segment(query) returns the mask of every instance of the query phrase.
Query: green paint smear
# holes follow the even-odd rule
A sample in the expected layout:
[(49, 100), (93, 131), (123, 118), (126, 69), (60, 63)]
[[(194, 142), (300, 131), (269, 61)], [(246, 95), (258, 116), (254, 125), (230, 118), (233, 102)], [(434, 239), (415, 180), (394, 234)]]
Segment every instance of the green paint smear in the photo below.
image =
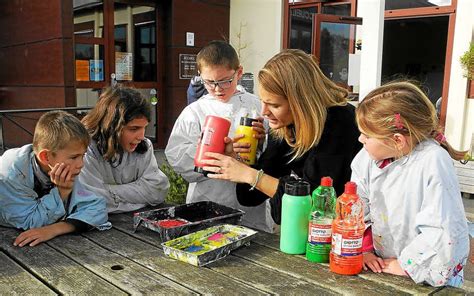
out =
[(205, 230), (201, 231), (185, 236), (179, 238), (166, 243), (169, 247), (181, 250), (192, 253), (194, 255), (200, 255), (212, 250), (216, 249), (240, 239), (245, 236), (237, 232), (233, 231), (216, 231), (216, 229), (209, 228)]

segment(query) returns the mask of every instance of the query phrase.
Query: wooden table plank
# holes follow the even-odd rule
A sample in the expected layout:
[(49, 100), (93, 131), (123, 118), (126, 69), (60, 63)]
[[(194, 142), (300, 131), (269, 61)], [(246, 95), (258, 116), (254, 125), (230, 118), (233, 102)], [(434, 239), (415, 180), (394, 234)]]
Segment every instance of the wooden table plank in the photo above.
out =
[[(381, 284), (387, 285), (395, 288), (410, 294), (428, 294), (436, 292), (443, 288), (438, 287), (434, 287), (427, 285), (419, 285), (414, 283), (410, 278), (392, 275), (383, 273), (379, 274), (368, 271), (364, 271), (358, 275), (361, 278)], [(277, 236), (262, 232), (259, 232), (253, 242), (273, 249), (274, 250), (279, 251), (279, 237)], [(305, 261), (305, 256), (294, 256), (300, 258)], [(318, 264), (324, 266), (329, 269), (329, 264)]]
[[(264, 267), (244, 259), (229, 255), (224, 259), (211, 264), (210, 267), (214, 270), (225, 275), (226, 277), (234, 279), (241, 282), (248, 283), (259, 289), (270, 293), (279, 294), (306, 294), (310, 293), (320, 295), (325, 293), (332, 294), (312, 283), (307, 282), (301, 279), (295, 278), (288, 275), (283, 275), (280, 271)], [(150, 230), (143, 227), (139, 228), (136, 233), (133, 233), (133, 227), (132, 218), (129, 214), (109, 215), (109, 219), (115, 228), (130, 234), (147, 242), (161, 248), (161, 241), (158, 234)], [(240, 292), (235, 285), (230, 291)], [(179, 264), (186, 264), (180, 262)]]
[(49, 244), (80, 264), (108, 281), (128, 293), (135, 294), (159, 294), (168, 295), (195, 294), (194, 292), (178, 284), (159, 274), (154, 272), (147, 268), (138, 264), (127, 258), (101, 247), (84, 237), (75, 235), (65, 235), (57, 238)]
[(293, 276), (299, 278), (303, 279), (326, 289), (343, 294), (351, 293), (369, 295), (394, 294), (408, 294), (399, 290), (382, 284), (374, 283), (367, 285), (368, 282), (356, 276), (344, 276), (329, 272), (325, 266), (319, 264), (315, 264), (292, 255), (288, 255), (270, 248), (255, 243), (252, 248), (242, 248), (234, 251), (234, 255), (251, 261)]
[(58, 295), (54, 291), (49, 288), (10, 258), (0, 251), (0, 275), (0, 295), (33, 295), (37, 294), (42, 295)]
[(209, 269), (204, 267), (199, 268), (167, 257), (160, 248), (144, 242), (137, 239), (116, 229), (112, 229), (105, 232), (98, 233), (94, 232), (83, 234), (88, 238), (98, 244), (117, 253), (153, 270), (170, 279), (192, 290), (202, 294), (227, 295), (264, 295), (266, 294), (242, 282), (238, 282)]
[[(232, 278), (238, 279), (270, 293), (280, 295), (337, 295), (339, 294), (304, 280), (281, 272), (281, 271), (265, 267), (235, 256), (228, 256), (225, 260), (221, 260), (211, 263), (209, 267)], [(252, 244), (250, 246), (244, 248), (252, 248)]]
[[(0, 227), (0, 248), (18, 261), (30, 272), (42, 281), (46, 283), (60, 293), (67, 295), (75, 295), (80, 294), (84, 295), (101, 294), (125, 295), (125, 293), (80, 265), (49, 246), (46, 242), (34, 247), (25, 247), (21, 248), (12, 246), (14, 239), (20, 232), (15, 229)], [(22, 285), (22, 282), (17, 282), (18, 285)], [(2, 275), (8, 274), (1, 271)], [(57, 240), (57, 237), (50, 242)], [(37, 295), (43, 293), (33, 293)]]

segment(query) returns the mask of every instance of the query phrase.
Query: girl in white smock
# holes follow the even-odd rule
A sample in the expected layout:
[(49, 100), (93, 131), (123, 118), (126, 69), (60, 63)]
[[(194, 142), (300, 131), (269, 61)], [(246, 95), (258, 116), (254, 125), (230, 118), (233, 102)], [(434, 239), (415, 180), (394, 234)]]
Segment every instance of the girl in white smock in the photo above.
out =
[(151, 116), (150, 103), (136, 90), (124, 87), (118, 87), (105, 90), (100, 97), (95, 107), (86, 115), (82, 121), (90, 134), (92, 139), (84, 159), (84, 166), (80, 175), (80, 179), (89, 190), (106, 197), (108, 213), (132, 211), (149, 205), (153, 206), (163, 202), (168, 191), (169, 185), (168, 177), (158, 168), (151, 141), (145, 137), (145, 128), (149, 124)]
[[(419, 88), (408, 82), (393, 82), (378, 88), (367, 95), (356, 111), (357, 122), (361, 133), (359, 140), (364, 146), (352, 163), (352, 180), (358, 184), (358, 193), (365, 203), (365, 217), (368, 228), (364, 238), (364, 268), (377, 272), (384, 272), (409, 277), (417, 283), (426, 283), (433, 286), (451, 285), (460, 286), (463, 281), (463, 271), (469, 252), (469, 242), (467, 222), (452, 159), (461, 160), (464, 154), (453, 149), (438, 130), (438, 120), (434, 106)], [(371, 230), (373, 243), (369, 241)]]

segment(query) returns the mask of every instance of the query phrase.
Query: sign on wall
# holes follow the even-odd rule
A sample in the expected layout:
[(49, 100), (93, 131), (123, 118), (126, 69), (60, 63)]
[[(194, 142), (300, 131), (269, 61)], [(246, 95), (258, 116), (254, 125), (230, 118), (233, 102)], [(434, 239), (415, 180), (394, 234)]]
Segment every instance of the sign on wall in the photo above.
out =
[(239, 80), (239, 84), (243, 86), (247, 92), (252, 93), (254, 92), (254, 77), (253, 73), (248, 72), (243, 74), (241, 80)]
[(179, 57), (179, 79), (189, 79), (197, 75), (196, 54), (180, 54)]
[(115, 52), (115, 58), (116, 80), (119, 81), (131, 81), (133, 77), (133, 57), (132, 53), (124, 52)]

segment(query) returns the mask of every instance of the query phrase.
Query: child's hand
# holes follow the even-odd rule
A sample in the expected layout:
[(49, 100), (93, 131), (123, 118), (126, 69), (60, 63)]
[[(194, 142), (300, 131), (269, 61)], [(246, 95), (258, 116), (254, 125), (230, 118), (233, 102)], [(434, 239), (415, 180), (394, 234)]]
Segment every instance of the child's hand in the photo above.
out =
[(56, 163), (49, 173), (52, 184), (53, 182), (57, 186), (62, 199), (64, 200), (67, 199), (72, 190), (74, 184), (74, 180), (72, 177), (72, 172), (70, 166), (64, 163)]
[(382, 271), (385, 273), (388, 273), (396, 275), (404, 276), (408, 276), (404, 270), (401, 267), (396, 258), (391, 258), (387, 259), (383, 259), (385, 266)]
[(385, 267), (385, 264), (383, 259), (375, 255), (375, 254), (371, 252), (368, 252), (363, 254), (363, 264), (364, 270), (368, 270), (369, 269), (373, 272), (377, 273), (381, 273)]
[(22, 247), (28, 244), (32, 247), (38, 245), (39, 243), (47, 241), (61, 234), (72, 232), (75, 229), (73, 225), (65, 222), (59, 222), (57, 223), (37, 228), (35, 228), (22, 232), (14, 241), (13, 245), (16, 246)]
[(250, 143), (237, 143), (236, 141), (244, 137), (244, 135), (237, 135), (234, 139), (225, 136), (224, 141), (226, 145), (224, 154), (240, 161), (242, 159), (247, 159), (248, 157), (244, 155), (240, 155), (240, 153), (249, 153), (250, 151)]
[[(233, 151), (238, 154), (241, 153), (248, 153), (250, 152), (251, 144), (247, 142), (236, 142), (239, 140), (245, 137), (245, 135), (241, 134), (242, 135), (237, 135), (232, 139), (233, 145)], [(233, 156), (231, 155), (227, 154), (230, 156)]]

